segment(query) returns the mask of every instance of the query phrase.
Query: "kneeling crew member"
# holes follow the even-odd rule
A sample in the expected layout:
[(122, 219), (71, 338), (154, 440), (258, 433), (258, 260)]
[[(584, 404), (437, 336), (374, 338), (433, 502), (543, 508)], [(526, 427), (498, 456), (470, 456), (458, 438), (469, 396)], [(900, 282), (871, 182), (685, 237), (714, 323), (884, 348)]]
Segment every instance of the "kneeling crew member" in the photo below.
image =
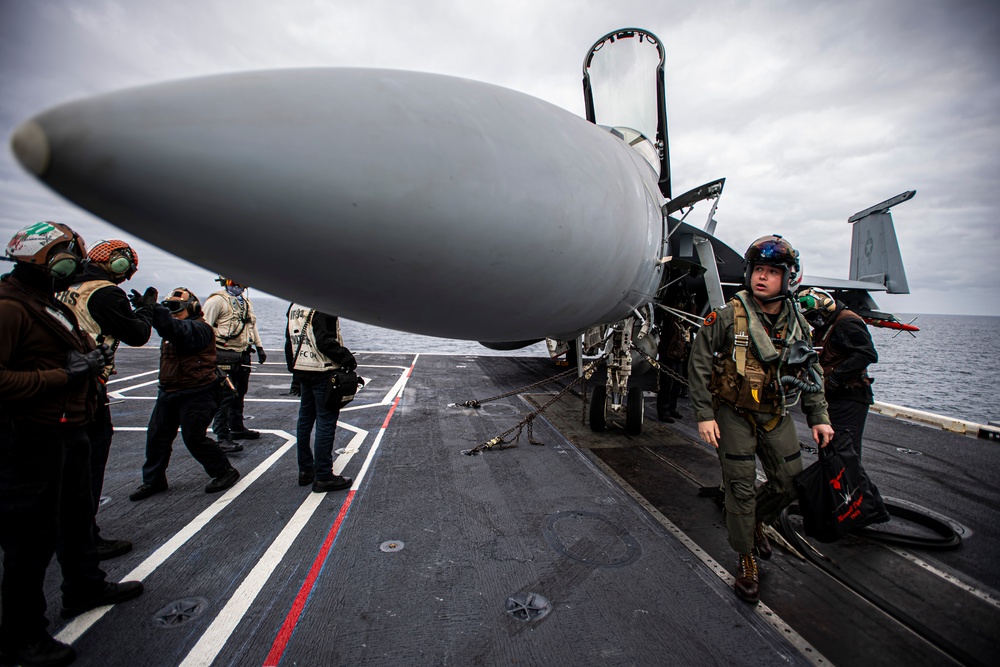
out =
[[(798, 254), (785, 239), (775, 235), (760, 238), (746, 250), (746, 289), (741, 291), (721, 310), (710, 313), (694, 342), (689, 362), (689, 389), (701, 439), (717, 448), (723, 474), (726, 521), (730, 546), (739, 554), (734, 592), (743, 600), (756, 603), (759, 598), (759, 576), (754, 551), (764, 559), (772, 554), (764, 530), (795, 497), (794, 476), (802, 470), (800, 447), (793, 422), (787, 411), (786, 396), (780, 385), (782, 351), (797, 340), (809, 341), (809, 327), (789, 297), (799, 273)], [(822, 392), (802, 395), (802, 405), (815, 442), (823, 448), (833, 436)], [(759, 455), (768, 482), (757, 488), (755, 459)]]
[(168, 490), (166, 474), (174, 440), (179, 427), (185, 445), (193, 457), (201, 464), (212, 479), (205, 488), (206, 493), (220, 492), (233, 486), (240, 476), (215, 441), (207, 437), (207, 429), (218, 408), (221, 388), (217, 378), (214, 334), (212, 328), (203, 321), (199, 301), (188, 289), (180, 287), (173, 290), (163, 302), (153, 307), (153, 327), (162, 338), (159, 372), (159, 390), (147, 431), (146, 460), (142, 470), (144, 482), (129, 496), (134, 502)]
[(799, 293), (798, 301), (806, 319), (814, 327), (813, 334), (814, 344), (821, 349), (818, 360), (823, 368), (825, 393), (832, 427), (836, 433), (851, 431), (853, 446), (860, 460), (862, 451), (862, 440), (869, 407), (874, 403), (871, 386), (872, 380), (867, 371), (868, 366), (879, 360), (867, 325), (863, 319), (822, 289), (810, 288)]
[[(114, 354), (120, 342), (132, 346), (142, 346), (148, 342), (151, 332), (152, 305), (156, 303), (157, 291), (149, 286), (134, 313), (126, 294), (118, 285), (134, 276), (138, 268), (138, 253), (123, 240), (101, 240), (90, 247), (88, 265), (72, 286), (57, 297), (73, 309), (82, 328), (99, 344), (107, 344)], [(113, 362), (104, 368), (99, 385), (98, 404), (95, 417), (86, 427), (91, 446), (91, 481), (95, 512), (99, 506), (106, 468), (114, 432), (106, 385), (108, 380), (116, 371)], [(101, 537), (95, 514), (93, 526), (98, 553), (102, 560), (120, 556), (132, 549), (132, 543), (126, 540), (111, 540)]]
[(97, 405), (97, 379), (110, 359), (108, 347), (96, 349), (93, 339), (79, 327), (73, 311), (53, 297), (73, 283), (87, 257), (83, 240), (67, 225), (41, 221), (20, 230), (8, 243), (5, 254), (15, 262), (14, 270), (0, 279), (0, 548), (3, 552), (2, 617), (0, 621), (0, 664), (69, 665), (77, 656), (73, 648), (52, 638), (47, 631), (45, 573), (58, 544), (63, 581), (63, 617), (69, 618), (96, 607), (131, 599), (142, 593), (143, 585), (137, 581), (110, 583), (99, 566), (92, 528), (94, 511), (90, 487), (89, 444), (84, 426), (92, 418)]

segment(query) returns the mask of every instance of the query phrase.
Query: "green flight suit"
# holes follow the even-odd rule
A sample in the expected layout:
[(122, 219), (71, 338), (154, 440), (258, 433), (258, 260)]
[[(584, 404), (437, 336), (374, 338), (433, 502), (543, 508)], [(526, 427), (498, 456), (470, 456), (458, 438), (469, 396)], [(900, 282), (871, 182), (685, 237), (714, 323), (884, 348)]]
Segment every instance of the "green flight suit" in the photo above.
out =
[[(716, 420), (720, 433), (718, 453), (723, 474), (726, 520), (730, 545), (740, 554), (751, 554), (754, 546), (754, 528), (757, 521), (770, 523), (795, 499), (794, 476), (802, 470), (800, 447), (793, 420), (781, 406), (776, 413), (750, 411), (725, 401), (711, 391), (714, 358), (733, 354), (735, 313), (732, 300), (705, 321), (714, 320), (700, 329), (693, 344), (688, 367), (689, 391), (697, 422)], [(824, 393), (802, 394), (801, 401), (809, 426), (830, 423)], [(798, 318), (790, 301), (786, 299), (770, 333), (772, 336), (801, 330), (800, 337), (809, 340), (808, 327), (795, 326), (788, 318)], [(747, 291), (740, 293), (747, 306), (747, 318), (766, 328), (769, 323), (758, 303)], [(764, 362), (751, 342), (747, 351), (778, 377), (778, 361)], [(767, 479), (766, 483), (757, 488), (755, 457), (759, 457)], [(761, 403), (777, 400), (773, 386), (769, 385), (762, 390)]]

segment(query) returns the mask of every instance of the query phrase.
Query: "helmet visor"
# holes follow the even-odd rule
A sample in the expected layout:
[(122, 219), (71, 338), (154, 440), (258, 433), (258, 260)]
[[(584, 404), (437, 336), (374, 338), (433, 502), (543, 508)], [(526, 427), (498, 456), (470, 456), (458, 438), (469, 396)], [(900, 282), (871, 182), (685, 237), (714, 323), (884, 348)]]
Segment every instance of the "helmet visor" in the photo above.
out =
[(777, 240), (770, 239), (760, 241), (754, 245), (752, 254), (756, 262), (788, 264), (793, 258), (790, 256), (788, 243), (780, 239)]

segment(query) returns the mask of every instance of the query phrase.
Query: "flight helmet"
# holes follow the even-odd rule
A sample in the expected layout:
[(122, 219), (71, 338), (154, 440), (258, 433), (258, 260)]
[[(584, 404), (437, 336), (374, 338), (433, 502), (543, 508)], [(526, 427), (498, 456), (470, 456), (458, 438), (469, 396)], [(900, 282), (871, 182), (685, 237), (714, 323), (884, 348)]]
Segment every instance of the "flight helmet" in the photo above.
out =
[(87, 250), (83, 239), (67, 225), (49, 221), (32, 223), (17, 232), (7, 245), (5, 253), (10, 259), (18, 263), (38, 266), (47, 272), (53, 279), (64, 282), (71, 280), (87, 263)]
[(745, 272), (745, 285), (749, 288), (751, 284), (751, 278), (755, 265), (768, 265), (780, 268), (784, 271), (785, 294), (775, 298), (782, 298), (790, 296), (792, 292), (802, 281), (802, 274), (798, 251), (793, 248), (790, 243), (779, 235), (768, 235), (757, 239), (749, 247), (744, 256), (747, 265)]
[(127, 242), (117, 239), (99, 241), (91, 247), (88, 255), (91, 261), (101, 264), (116, 281), (121, 282), (129, 279), (137, 272), (139, 262), (137, 253)]
[(798, 293), (797, 300), (800, 310), (808, 322), (815, 328), (822, 328), (827, 324), (837, 308), (836, 301), (830, 293), (823, 289), (811, 287)]
[(200, 303), (196, 296), (188, 289), (184, 287), (178, 287), (173, 290), (165, 299), (161, 301), (161, 305), (167, 308), (170, 312), (172, 316), (178, 319), (198, 318), (202, 313)]

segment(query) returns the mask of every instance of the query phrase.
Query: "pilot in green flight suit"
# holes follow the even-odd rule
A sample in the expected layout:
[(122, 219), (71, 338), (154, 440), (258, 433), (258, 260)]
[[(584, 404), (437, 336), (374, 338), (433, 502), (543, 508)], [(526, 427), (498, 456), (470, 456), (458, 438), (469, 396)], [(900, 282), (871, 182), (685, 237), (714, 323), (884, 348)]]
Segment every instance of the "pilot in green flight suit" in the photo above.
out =
[[(689, 362), (689, 390), (701, 439), (717, 448), (723, 474), (726, 520), (730, 545), (740, 554), (734, 592), (742, 599), (756, 603), (759, 599), (759, 578), (754, 552), (766, 559), (772, 554), (762, 525), (771, 523), (795, 497), (794, 476), (802, 470), (800, 447), (794, 424), (787, 411), (788, 401), (780, 385), (782, 351), (797, 339), (809, 341), (809, 328), (789, 297), (800, 273), (798, 254), (786, 240), (776, 235), (759, 238), (746, 250), (746, 289), (740, 292), (721, 309), (708, 315), (693, 344)], [(823, 448), (833, 437), (824, 396), (822, 392), (802, 395), (802, 405), (815, 442)], [(755, 457), (759, 457), (767, 479), (765, 484), (756, 488)]]

